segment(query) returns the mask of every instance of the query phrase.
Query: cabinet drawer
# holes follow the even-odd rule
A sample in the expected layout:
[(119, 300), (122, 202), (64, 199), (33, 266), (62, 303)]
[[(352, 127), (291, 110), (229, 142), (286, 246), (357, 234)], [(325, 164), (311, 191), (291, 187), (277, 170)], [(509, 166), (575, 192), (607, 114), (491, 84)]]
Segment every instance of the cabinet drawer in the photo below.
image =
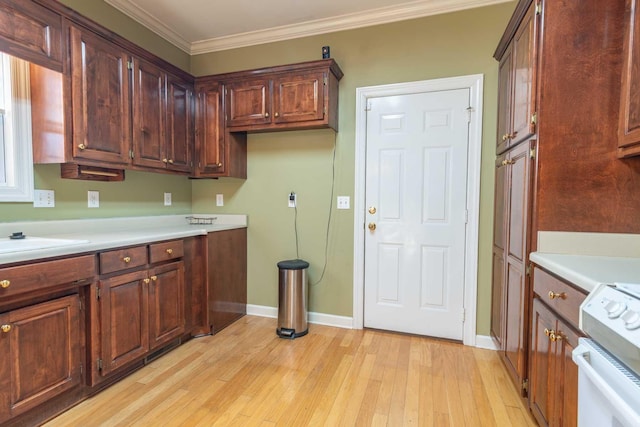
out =
[(567, 283), (554, 277), (548, 273), (541, 269), (536, 267), (534, 270), (534, 292), (539, 295), (541, 300), (566, 319), (571, 323), (573, 327), (578, 327), (579, 319), (579, 307), (586, 297), (586, 294), (576, 289)]
[(34, 263), (15, 267), (0, 269), (0, 298), (17, 295), (17, 294), (41, 290), (58, 286), (89, 278), (95, 275), (95, 259), (93, 255), (82, 256), (52, 261)]
[(130, 248), (116, 250), (105, 252), (99, 254), (100, 264), (100, 274), (106, 274), (122, 270), (130, 269), (135, 267), (142, 266), (147, 264), (147, 246), (139, 246)]
[(174, 241), (151, 244), (149, 247), (150, 249), (149, 253), (150, 255), (150, 263), (155, 263), (179, 258), (183, 257), (184, 253), (184, 245), (183, 240), (176, 240)]

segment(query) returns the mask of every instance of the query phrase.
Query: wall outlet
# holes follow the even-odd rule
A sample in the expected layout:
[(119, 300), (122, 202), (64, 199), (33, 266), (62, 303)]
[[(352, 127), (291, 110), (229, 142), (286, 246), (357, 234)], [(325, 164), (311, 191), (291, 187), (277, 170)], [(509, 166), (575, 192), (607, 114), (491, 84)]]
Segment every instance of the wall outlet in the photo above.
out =
[(171, 206), (172, 204), (172, 193), (166, 193), (165, 191), (164, 196), (164, 206)]
[(338, 196), (337, 199), (337, 209), (350, 209), (350, 197), (348, 196)]
[(295, 208), (296, 206), (297, 201), (297, 197), (296, 193), (292, 192), (288, 194), (288, 207), (291, 208)]
[(37, 190), (37, 188), (34, 192), (34, 198), (33, 207), (44, 207), (51, 208), (55, 207), (55, 194), (53, 190)]
[(224, 206), (224, 199), (223, 194), (216, 194), (216, 206)]
[(99, 206), (99, 192), (97, 191), (88, 191), (88, 208), (98, 208)]

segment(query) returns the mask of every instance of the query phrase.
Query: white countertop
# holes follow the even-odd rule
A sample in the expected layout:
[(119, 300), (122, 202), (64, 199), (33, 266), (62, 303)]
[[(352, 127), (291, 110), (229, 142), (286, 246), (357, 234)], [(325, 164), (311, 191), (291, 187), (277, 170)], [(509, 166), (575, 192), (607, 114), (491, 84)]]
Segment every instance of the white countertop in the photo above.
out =
[[(22, 232), (26, 235), (48, 238), (79, 240), (84, 242), (68, 245), (58, 246), (41, 249), (2, 253), (0, 255), (0, 265), (96, 251), (145, 243), (203, 235), (217, 231), (247, 227), (247, 216), (242, 215), (191, 214), (193, 215), (174, 215), (99, 219), (21, 222), (0, 223), (0, 236), (7, 241), (8, 236), (14, 232)], [(213, 224), (189, 224), (187, 217), (207, 218)]]
[(530, 256), (530, 260), (538, 265), (590, 293), (599, 283), (627, 282), (632, 283), (640, 282), (640, 258), (626, 257), (595, 256), (534, 252)]

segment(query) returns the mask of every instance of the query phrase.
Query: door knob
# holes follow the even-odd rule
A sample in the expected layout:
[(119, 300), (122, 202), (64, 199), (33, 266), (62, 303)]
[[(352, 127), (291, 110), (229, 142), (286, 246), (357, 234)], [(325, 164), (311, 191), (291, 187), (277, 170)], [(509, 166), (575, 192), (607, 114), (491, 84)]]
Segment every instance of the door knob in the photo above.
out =
[(368, 226), (369, 230), (372, 231), (376, 230), (376, 228), (377, 228), (375, 223), (369, 223)]
[(372, 206), (370, 208), (369, 206), (368, 212), (373, 215), (373, 213), (374, 215), (377, 211), (376, 207)]

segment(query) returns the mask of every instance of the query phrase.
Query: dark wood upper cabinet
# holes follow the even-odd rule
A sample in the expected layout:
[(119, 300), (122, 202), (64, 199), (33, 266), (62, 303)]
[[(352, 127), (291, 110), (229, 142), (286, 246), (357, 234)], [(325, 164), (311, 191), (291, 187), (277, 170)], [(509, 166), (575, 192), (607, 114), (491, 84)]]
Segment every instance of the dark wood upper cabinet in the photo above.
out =
[(335, 61), (328, 59), (284, 66), (239, 72), (216, 76), (225, 86), (225, 104), (226, 126), (231, 132), (246, 131), (253, 132), (279, 130), (330, 128), (337, 130), (338, 112), (338, 83), (343, 74)]
[(501, 153), (508, 148), (528, 139), (535, 133), (535, 126), (537, 121), (535, 88), (536, 74), (537, 42), (538, 23), (537, 12), (540, 7), (537, 0), (531, 3), (524, 16), (511, 42), (501, 57), (499, 67), (499, 80), (497, 153)]
[(626, 20), (623, 57), (622, 80), (618, 137), (619, 135), (619, 146), (618, 153), (619, 157), (627, 157), (640, 155), (640, 15), (639, 4), (637, 0), (626, 0)]
[(0, 6), (0, 50), (10, 54), (57, 71), (62, 71), (63, 67), (64, 47), (62, 33), (62, 18), (60, 14), (32, 1), (18, 0), (3, 0)]
[(96, 162), (100, 164), (123, 165), (129, 163), (131, 142), (130, 116), (130, 81), (128, 68), (130, 59), (130, 55), (116, 45), (89, 31), (71, 26), (70, 32), (71, 94), (71, 110), (73, 134), (73, 141), (70, 148), (73, 160)]
[(196, 160), (194, 170), (194, 176), (198, 178), (206, 178), (229, 177), (246, 178), (247, 174), (246, 157), (246, 133), (242, 132), (231, 133), (226, 129), (224, 121), (223, 92), (223, 85), (216, 80), (206, 79), (200, 79), (196, 84), (197, 99), (196, 118)]
[(166, 142), (167, 164), (167, 169), (186, 172), (191, 172), (193, 168), (195, 136), (195, 97), (193, 84), (187, 82), (183, 79), (167, 74), (166, 110), (167, 134)]

